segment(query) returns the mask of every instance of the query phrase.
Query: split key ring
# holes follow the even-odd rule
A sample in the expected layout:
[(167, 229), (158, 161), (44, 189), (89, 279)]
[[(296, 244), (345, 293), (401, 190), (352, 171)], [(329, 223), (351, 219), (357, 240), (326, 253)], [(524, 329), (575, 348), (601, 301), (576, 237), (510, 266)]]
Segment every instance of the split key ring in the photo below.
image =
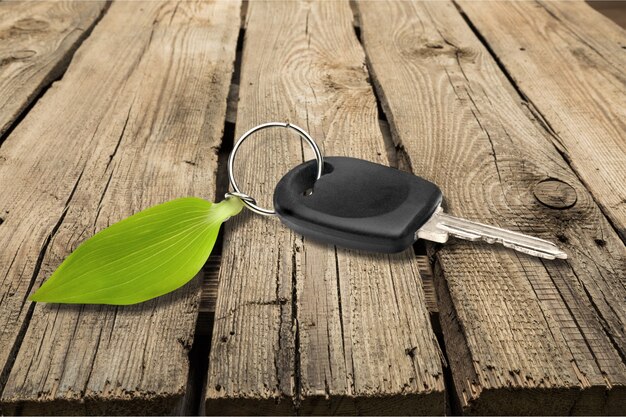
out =
[(243, 192), (239, 188), (234, 177), (234, 163), (237, 151), (244, 141), (253, 134), (264, 129), (274, 127), (282, 127), (296, 131), (302, 139), (306, 141), (312, 149), (315, 154), (317, 165), (316, 180), (321, 179), (323, 168), (323, 157), (317, 144), (309, 134), (301, 128), (293, 124), (281, 122), (269, 122), (257, 126), (251, 129), (242, 135), (235, 144), (229, 156), (227, 169), (228, 169), (229, 182), (234, 191), (225, 193), (225, 198), (234, 197), (239, 197), (247, 208), (256, 213), (267, 216), (272, 216), (276, 215), (275, 210), (261, 207), (257, 204), (254, 198)]

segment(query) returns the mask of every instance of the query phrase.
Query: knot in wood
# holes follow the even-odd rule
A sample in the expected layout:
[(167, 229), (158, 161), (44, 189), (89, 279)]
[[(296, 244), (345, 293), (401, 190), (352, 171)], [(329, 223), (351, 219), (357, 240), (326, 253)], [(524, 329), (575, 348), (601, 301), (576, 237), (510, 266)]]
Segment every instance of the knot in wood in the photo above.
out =
[(536, 199), (544, 205), (551, 208), (558, 209), (567, 209), (573, 207), (577, 200), (577, 195), (575, 189), (567, 183), (557, 179), (546, 179), (535, 185), (533, 192)]

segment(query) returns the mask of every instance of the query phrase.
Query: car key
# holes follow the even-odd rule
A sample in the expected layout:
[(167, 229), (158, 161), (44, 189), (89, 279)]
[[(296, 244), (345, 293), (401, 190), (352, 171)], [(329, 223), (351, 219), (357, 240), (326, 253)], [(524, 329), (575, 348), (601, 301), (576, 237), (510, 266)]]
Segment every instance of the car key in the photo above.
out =
[[(518, 233), (445, 215), (441, 209), (442, 193), (436, 185), (419, 177), (382, 165), (354, 158), (338, 157), (324, 158), (312, 137), (302, 129), (289, 123), (269, 122), (250, 129), (235, 143), (228, 160), (227, 170), (232, 191), (226, 192), (224, 202), (214, 203), (195, 197), (180, 198), (148, 208), (106, 228), (80, 245), (29, 299), (38, 302), (127, 305), (142, 302), (172, 291), (194, 278), (211, 253), (221, 224), (240, 212), (244, 206), (258, 214), (268, 216), (278, 215), (282, 222), (303, 235), (340, 246), (379, 252), (396, 252), (406, 249), (419, 238), (445, 243), (449, 235), (471, 240), (482, 239), (490, 243), (498, 242), (525, 253), (549, 259), (566, 258), (566, 254), (550, 242)], [(236, 182), (233, 168), (236, 153), (244, 140), (257, 131), (272, 127), (280, 127), (296, 131), (312, 148), (316, 159), (295, 167), (280, 180), (274, 192), (274, 210), (259, 206), (253, 197), (241, 191)]]
[(436, 185), (422, 178), (393, 168), (359, 159), (344, 157), (325, 157), (322, 176), (316, 180), (316, 161), (312, 160), (295, 167), (280, 180), (274, 192), (274, 206), (276, 213), (283, 223), (300, 234), (324, 242), (355, 249), (389, 253), (402, 251), (413, 244), (418, 238), (443, 243), (451, 236), (471, 241), (483, 240), (489, 243), (498, 243), (521, 252), (546, 259), (566, 259), (568, 255), (551, 242), (523, 234), (454, 217), (443, 213), (441, 206), (442, 193)]

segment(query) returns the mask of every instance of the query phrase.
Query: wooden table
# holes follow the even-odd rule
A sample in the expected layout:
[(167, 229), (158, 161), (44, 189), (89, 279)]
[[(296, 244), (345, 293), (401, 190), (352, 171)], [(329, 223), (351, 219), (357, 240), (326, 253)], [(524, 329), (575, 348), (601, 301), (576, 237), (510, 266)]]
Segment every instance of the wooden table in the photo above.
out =
[[(447, 414), (624, 414), (626, 407), (626, 32), (582, 2), (477, 3), (460, 0), (453, 2), (111, 2), (0, 3), (0, 315), (0, 413), (215, 414)], [(26, 300), (77, 245), (99, 230), (143, 208), (185, 195), (219, 200), (227, 188), (225, 161), (234, 139), (256, 124), (273, 120), (294, 122), (312, 134), (327, 155), (350, 155), (398, 167), (435, 181), (444, 191), (447, 212), (556, 241), (571, 255), (566, 261), (543, 261), (499, 247), (454, 240), (443, 246), (418, 242), (414, 249), (393, 255), (362, 253), (311, 242), (271, 220), (247, 212), (227, 222), (217, 251), (194, 281), (172, 294), (138, 305), (126, 307), (34, 304)], [(275, 182), (287, 169), (312, 156), (282, 131), (268, 130), (242, 149), (237, 170), (242, 188), (268, 206)]]

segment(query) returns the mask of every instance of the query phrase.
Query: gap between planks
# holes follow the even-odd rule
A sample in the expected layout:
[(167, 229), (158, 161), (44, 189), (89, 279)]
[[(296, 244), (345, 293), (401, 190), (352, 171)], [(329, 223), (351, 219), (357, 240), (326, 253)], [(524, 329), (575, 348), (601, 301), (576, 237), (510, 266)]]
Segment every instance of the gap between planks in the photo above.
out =
[[(222, 225), (212, 252), (203, 269), (204, 273), (201, 290), (198, 317), (195, 329), (192, 347), (189, 353), (190, 370), (188, 380), (188, 388), (191, 392), (191, 396), (187, 405), (187, 414), (205, 415), (205, 395), (211, 346), (218, 286), (218, 279), (223, 247), (224, 229)], [(243, 0), (240, 15), (240, 27), (237, 42), (235, 60), (229, 90), (222, 138), (220, 142), (216, 175), (216, 190), (214, 198), (215, 202), (221, 201), (229, 188), (227, 165), (229, 155), (233, 148), (235, 137), (235, 125), (237, 114), (237, 108), (242, 51), (245, 34), (245, 20), (248, 4), (248, 0)]]

